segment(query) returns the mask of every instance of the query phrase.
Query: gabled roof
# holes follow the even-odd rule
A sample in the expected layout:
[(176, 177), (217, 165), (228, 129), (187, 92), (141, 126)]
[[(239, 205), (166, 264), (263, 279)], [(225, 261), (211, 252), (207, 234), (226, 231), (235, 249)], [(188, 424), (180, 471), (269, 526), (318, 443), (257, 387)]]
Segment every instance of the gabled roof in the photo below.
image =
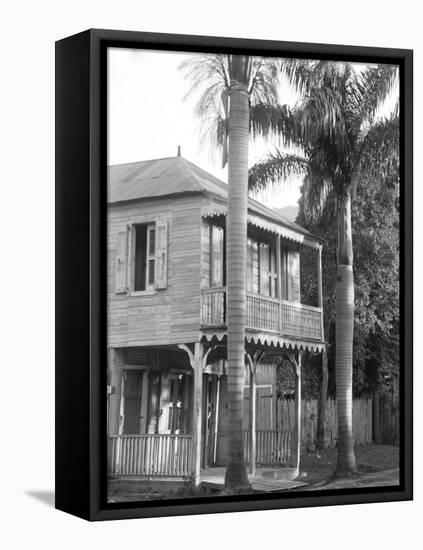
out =
[[(108, 203), (136, 200), (185, 193), (204, 193), (216, 196), (221, 199), (227, 201), (228, 185), (221, 180), (180, 156), (109, 166), (108, 171)], [(310, 233), (274, 210), (249, 197), (248, 202), (249, 210), (278, 224), (314, 239)]]

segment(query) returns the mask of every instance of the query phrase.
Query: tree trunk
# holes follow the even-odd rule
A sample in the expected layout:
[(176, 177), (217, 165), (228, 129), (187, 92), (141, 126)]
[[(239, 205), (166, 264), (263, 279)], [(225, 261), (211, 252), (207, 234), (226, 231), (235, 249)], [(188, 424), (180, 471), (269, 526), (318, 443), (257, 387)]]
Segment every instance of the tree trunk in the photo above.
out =
[(323, 350), (321, 354), (322, 366), (322, 378), (320, 396), (319, 410), (318, 421), (318, 425), (317, 448), (320, 450), (324, 450), (328, 448), (329, 444), (327, 437), (327, 401), (328, 379), (328, 372), (327, 355), (326, 350)]
[(250, 59), (245, 56), (232, 56), (231, 65), (231, 80), (229, 123), (228, 191), (227, 242), (227, 313), (228, 379), (229, 404), (228, 411), (230, 431), (229, 436), (229, 457), (224, 486), (231, 491), (236, 492), (250, 488), (244, 456), (242, 434), (245, 349), (246, 293), (246, 270), (248, 174), (249, 108), (249, 101), (247, 88)]
[(338, 425), (338, 446), (336, 476), (347, 476), (358, 471), (357, 470), (353, 444), (352, 423), (352, 394), (353, 350), (354, 298), (353, 262), (351, 220), (351, 195), (348, 191), (343, 198), (339, 198), (338, 209), (338, 271), (336, 287), (336, 390)]

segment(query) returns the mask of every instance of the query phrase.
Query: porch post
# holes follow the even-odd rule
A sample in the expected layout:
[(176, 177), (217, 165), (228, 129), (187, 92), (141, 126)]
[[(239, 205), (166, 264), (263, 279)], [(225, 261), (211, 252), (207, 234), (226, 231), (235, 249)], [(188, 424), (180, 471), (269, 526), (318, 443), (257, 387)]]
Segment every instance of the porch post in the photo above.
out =
[(194, 388), (193, 403), (193, 441), (194, 473), (194, 480), (196, 487), (200, 482), (201, 452), (201, 430), (202, 424), (201, 420), (202, 406), (202, 379), (203, 375), (202, 370), (202, 344), (198, 342), (195, 345), (193, 371), (194, 379), (193, 390)]
[(276, 256), (277, 278), (277, 295), (279, 302), (279, 314), (278, 319), (279, 327), (278, 325), (280, 335), (282, 332), (282, 306), (281, 302), (282, 296), (282, 275), (281, 252), (281, 238), (279, 233), (276, 238)]
[(298, 354), (298, 359), (294, 367), (295, 381), (295, 420), (294, 441), (295, 467), (297, 471), (297, 476), (299, 475), (300, 461), (301, 437), (301, 362), (302, 358), (301, 355), (301, 351)]
[(249, 420), (250, 428), (250, 474), (255, 477), (256, 471), (256, 377), (255, 368), (250, 368), (250, 416)]
[(217, 456), (217, 440), (218, 436), (219, 418), (219, 412), (220, 390), (220, 376), (218, 373), (217, 377), (216, 400), (215, 416), (214, 433), (213, 459), (213, 464), (217, 463), (216, 462)]
[(193, 372), (194, 379), (193, 390), (193, 471), (195, 486), (199, 485), (200, 481), (201, 459), (201, 442), (202, 414), (202, 385), (203, 369), (206, 364), (209, 353), (212, 349), (210, 346), (205, 353), (202, 342), (196, 342), (194, 345), (194, 353), (186, 344), (180, 344), (177, 346), (187, 352)]
[(317, 273), (318, 287), (318, 306), (321, 311), (320, 317), (321, 323), (321, 340), (324, 341), (324, 333), (323, 310), (323, 303), (322, 280), (322, 245), (319, 246), (318, 259)]
[(256, 432), (257, 428), (256, 423), (257, 396), (256, 387), (256, 375), (257, 367), (264, 355), (264, 350), (257, 351), (251, 356), (246, 352), (247, 363), (249, 367), (250, 378), (250, 388), (249, 395), (250, 399), (249, 420), (249, 430), (250, 434), (249, 447), (249, 454), (250, 458), (249, 471), (253, 477), (256, 473), (256, 467), (257, 455), (256, 451), (257, 445), (257, 439)]

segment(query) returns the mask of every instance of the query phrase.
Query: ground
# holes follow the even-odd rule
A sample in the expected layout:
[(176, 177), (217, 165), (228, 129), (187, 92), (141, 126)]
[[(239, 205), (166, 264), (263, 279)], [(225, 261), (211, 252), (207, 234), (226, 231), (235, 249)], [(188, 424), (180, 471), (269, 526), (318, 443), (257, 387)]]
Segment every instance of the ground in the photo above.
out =
[[(355, 451), (358, 469), (358, 474), (348, 479), (333, 479), (333, 475), (336, 465), (336, 448), (330, 448), (324, 451), (304, 452), (301, 457), (301, 470), (299, 479), (307, 484), (296, 491), (313, 490), (322, 490), (397, 485), (399, 481), (399, 447), (387, 445), (374, 445), (356, 446)], [(196, 488), (191, 484), (182, 484), (177, 482), (125, 481), (115, 481), (110, 484), (109, 502), (153, 500), (199, 496), (216, 496), (222, 492), (216, 492), (204, 487)]]
[[(396, 470), (399, 466), (399, 447), (388, 445), (378, 445), (372, 444), (370, 445), (356, 446), (355, 451), (357, 465), (360, 476), (386, 470)], [(327, 481), (331, 478), (336, 466), (336, 448), (332, 447), (324, 451), (318, 451), (310, 453), (307, 452), (301, 455), (301, 479), (309, 484), (319, 483), (323, 481)]]

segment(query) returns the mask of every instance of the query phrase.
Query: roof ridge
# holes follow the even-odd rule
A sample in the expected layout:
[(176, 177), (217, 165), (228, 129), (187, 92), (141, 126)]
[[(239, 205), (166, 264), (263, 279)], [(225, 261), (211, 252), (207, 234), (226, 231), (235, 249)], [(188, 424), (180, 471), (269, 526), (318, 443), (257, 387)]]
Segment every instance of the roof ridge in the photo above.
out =
[(184, 159), (187, 164), (199, 171), (209, 178), (211, 177), (214, 180), (220, 184), (222, 184), (226, 190), (228, 188), (228, 184), (213, 174), (207, 171), (201, 167), (197, 165), (186, 159)]
[(204, 188), (200, 185), (198, 184), (191, 168), (188, 164), (192, 164), (184, 158), (185, 157), (180, 156), (175, 158), (179, 159), (178, 160), (178, 164), (183, 171), (187, 176), (188, 177), (191, 184), (193, 184), (196, 190), (204, 192)]
[(126, 166), (134, 164), (138, 164), (152, 162), (167, 160), (172, 159), (177, 159), (181, 157), (174, 156), (170, 156), (168, 157), (163, 157), (152, 159), (148, 159), (123, 163), (113, 164), (109, 164), (107, 167), (109, 168), (121, 166)]

